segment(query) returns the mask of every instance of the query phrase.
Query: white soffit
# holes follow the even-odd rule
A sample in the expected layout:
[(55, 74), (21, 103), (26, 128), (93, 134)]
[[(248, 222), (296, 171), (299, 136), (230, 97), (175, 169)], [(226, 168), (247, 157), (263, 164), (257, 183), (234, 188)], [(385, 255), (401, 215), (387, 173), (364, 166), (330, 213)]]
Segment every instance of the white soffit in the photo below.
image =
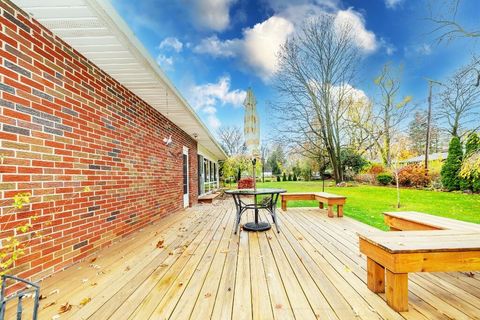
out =
[(226, 155), (198, 116), (148, 53), (113, 7), (108, 0), (13, 0), (17, 5), (32, 16), (59, 37), (74, 48), (123, 85), (159, 111), (192, 137), (196, 136), (196, 140), (219, 159), (225, 159)]

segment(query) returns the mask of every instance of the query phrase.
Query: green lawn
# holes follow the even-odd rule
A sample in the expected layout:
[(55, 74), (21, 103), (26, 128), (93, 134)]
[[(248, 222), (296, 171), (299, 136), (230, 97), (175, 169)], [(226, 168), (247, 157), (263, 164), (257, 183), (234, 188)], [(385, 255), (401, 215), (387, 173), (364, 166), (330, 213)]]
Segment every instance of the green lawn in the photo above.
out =
[[(476, 223), (480, 223), (480, 195), (470, 195), (464, 194), (407, 189), (401, 189), (401, 202), (402, 206), (399, 210), (395, 208), (396, 202), (396, 189), (389, 187), (367, 186), (362, 185), (349, 187), (335, 187), (330, 183), (326, 183), (325, 191), (346, 196), (347, 200), (344, 210), (346, 215), (375, 227), (386, 230), (382, 213), (386, 211), (417, 211)], [(315, 191), (322, 191), (322, 182), (312, 181), (310, 182), (269, 182), (257, 184), (257, 187), (262, 187), (283, 188), (290, 192)], [(287, 206), (294, 207), (317, 206), (319, 202), (311, 201), (290, 201)]]

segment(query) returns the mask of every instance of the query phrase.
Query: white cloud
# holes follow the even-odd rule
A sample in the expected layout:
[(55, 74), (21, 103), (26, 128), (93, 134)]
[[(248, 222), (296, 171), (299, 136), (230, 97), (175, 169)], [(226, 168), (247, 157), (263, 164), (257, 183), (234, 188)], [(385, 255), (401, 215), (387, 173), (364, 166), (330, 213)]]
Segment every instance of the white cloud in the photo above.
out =
[[(361, 89), (355, 87), (348, 83), (343, 84), (335, 85), (331, 87), (331, 91), (332, 101), (336, 101), (350, 99), (354, 102), (368, 102), (369, 99), (366, 93)], [(315, 82), (311, 81), (310, 83), (313, 90), (317, 90), (322, 86), (319, 84), (315, 86)]]
[(182, 51), (183, 47), (183, 43), (178, 40), (177, 38), (173, 37), (167, 37), (159, 44), (158, 48), (161, 49), (167, 49), (167, 50), (171, 49), (178, 53)]
[(352, 28), (353, 40), (360, 49), (367, 53), (374, 52), (377, 48), (377, 43), (375, 34), (371, 31), (367, 30), (365, 26), (365, 20), (363, 16), (358, 12), (354, 11), (354, 10), (350, 8), (346, 10), (341, 10), (337, 12), (334, 23), (337, 28), (341, 28), (342, 26), (347, 25)]
[(286, 6), (285, 8), (278, 12), (278, 15), (285, 18), (290, 21), (298, 28), (307, 20), (327, 13), (332, 15), (339, 10), (335, 5), (329, 5), (306, 3), (301, 4)]
[(390, 56), (394, 54), (396, 50), (396, 48), (392, 46), (388, 46), (384, 49), (386, 50), (386, 54)]
[(215, 115), (211, 115), (207, 117), (207, 122), (211, 129), (214, 130), (218, 129), (221, 125), (221, 123), (217, 116)]
[(199, 28), (217, 31), (222, 31), (228, 28), (230, 21), (230, 6), (237, 1), (235, 0), (186, 0), (185, 4), (189, 9), (194, 22)]
[(204, 108), (203, 111), (204, 113), (209, 114), (214, 114), (218, 111), (217, 110), (215, 107), (211, 106), (208, 106)]
[(162, 68), (167, 69), (171, 68), (173, 65), (173, 58), (162, 54), (158, 54), (156, 60), (157, 64), (159, 64)]
[(379, 47), (380, 47), (385, 50), (385, 53), (389, 56), (393, 55), (397, 50), (397, 48), (391, 43), (386, 39), (382, 37), (379, 41)]
[(266, 0), (270, 8), (277, 12), (281, 12), (290, 8), (295, 7), (300, 7), (304, 5), (309, 5), (333, 10), (338, 8), (340, 4), (340, 0), (313, 0), (315, 1), (307, 0)]
[(190, 92), (192, 106), (197, 110), (201, 110), (206, 108), (215, 106), (217, 104), (226, 105), (228, 104), (237, 107), (241, 106), (247, 93), (243, 90), (230, 90), (231, 80), (229, 76), (224, 76), (219, 79), (217, 83), (209, 83), (201, 85), (198, 85), (191, 87)]
[(432, 50), (431, 45), (430, 45), (426, 43), (423, 43), (415, 45), (404, 47), (404, 52), (405, 56), (427, 56), (431, 54), (432, 54)]
[(217, 106), (222, 106), (229, 105), (235, 107), (241, 107), (246, 96), (246, 91), (237, 89), (233, 90), (231, 88), (231, 80), (229, 76), (223, 76), (215, 83), (210, 83), (199, 85), (194, 85), (189, 88), (188, 93), (189, 100), (193, 108), (198, 112), (207, 116), (207, 122), (213, 129), (217, 129), (221, 124), (221, 123), (217, 116)]
[(203, 39), (194, 49), (195, 52), (200, 53), (209, 54), (215, 57), (238, 57), (264, 80), (268, 80), (277, 69), (278, 65), (277, 60), (277, 54), (280, 47), (286, 40), (289, 35), (293, 33), (294, 27), (292, 23), (286, 19), (278, 16), (273, 16), (268, 19), (251, 27), (243, 30), (243, 38), (239, 39), (231, 39), (223, 41), (214, 36)]
[(294, 27), (292, 23), (284, 18), (275, 16), (273, 16), (261, 23), (257, 24), (252, 28), (244, 30), (244, 50), (243, 55), (244, 61), (248, 63), (253, 69), (257, 71), (263, 80), (268, 80), (278, 68), (278, 63), (277, 54), (280, 47), (294, 31)]
[(194, 47), (193, 52), (210, 54), (215, 57), (231, 57), (236, 56), (240, 46), (241, 46), (241, 40), (237, 39), (222, 41), (215, 35), (210, 37), (202, 39), (198, 45)]
[(416, 52), (422, 55), (430, 55), (432, 52), (431, 45), (425, 43), (423, 44), (422, 44), (417, 47), (416, 48)]
[(398, 6), (404, 1), (402, 0), (385, 0), (385, 4), (387, 8), (391, 9), (395, 9)]
[(363, 90), (356, 88), (349, 84), (342, 85), (344, 86), (339, 87), (338, 92), (342, 92), (343, 95), (345, 95), (350, 98), (354, 101), (369, 101), (369, 99), (365, 92)]
[[(209, 54), (215, 57), (240, 59), (249, 70), (254, 72), (267, 83), (278, 68), (277, 54), (280, 47), (301, 25), (306, 19), (324, 14), (334, 15), (334, 24), (338, 27), (348, 23), (353, 29), (354, 43), (366, 54), (374, 52), (379, 46), (376, 36), (373, 32), (366, 29), (364, 16), (351, 8), (344, 10), (338, 9), (338, 0), (318, 0), (314, 3), (307, 3), (309, 0), (284, 1), (276, 2), (272, 0), (272, 8), (280, 10), (268, 19), (249, 28), (244, 29), (242, 38), (222, 40), (215, 35), (202, 40), (193, 48), (196, 53)], [(390, 53), (394, 50), (392, 46)]]

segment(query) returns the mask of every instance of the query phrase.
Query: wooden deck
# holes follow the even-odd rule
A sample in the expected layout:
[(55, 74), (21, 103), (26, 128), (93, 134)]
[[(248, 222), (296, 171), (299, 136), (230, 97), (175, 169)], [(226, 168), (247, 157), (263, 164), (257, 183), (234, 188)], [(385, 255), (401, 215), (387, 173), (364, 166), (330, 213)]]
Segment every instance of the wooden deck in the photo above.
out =
[[(51, 319), (58, 314), (61, 319), (231, 319), (451, 319), (480, 319), (480, 273), (437, 273), (411, 274), (409, 285), (409, 312), (397, 313), (387, 306), (384, 296), (372, 293), (366, 286), (366, 258), (359, 253), (357, 232), (369, 233), (375, 229), (349, 218), (327, 218), (326, 212), (316, 208), (303, 209), (292, 208), (285, 212), (279, 211), (282, 233), (278, 234), (273, 229), (267, 232), (233, 234), (234, 214), (233, 202), (229, 199), (209, 205), (198, 206), (170, 216), (102, 251), (97, 255), (42, 282), (42, 296), (39, 319)], [(70, 310), (60, 314), (60, 308), (67, 303), (72, 306)]]

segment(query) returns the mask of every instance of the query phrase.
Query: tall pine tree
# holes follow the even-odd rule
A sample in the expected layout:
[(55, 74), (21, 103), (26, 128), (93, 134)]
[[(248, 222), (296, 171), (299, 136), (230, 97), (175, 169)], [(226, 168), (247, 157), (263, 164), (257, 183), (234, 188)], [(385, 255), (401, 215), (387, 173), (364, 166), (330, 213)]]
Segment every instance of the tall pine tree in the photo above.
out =
[(446, 160), (441, 170), (441, 180), (444, 187), (446, 189), (449, 191), (458, 190), (460, 189), (460, 185), (461, 179), (459, 175), (462, 163), (463, 156), (462, 145), (459, 137), (455, 136), (451, 139), (449, 146), (448, 155)]

